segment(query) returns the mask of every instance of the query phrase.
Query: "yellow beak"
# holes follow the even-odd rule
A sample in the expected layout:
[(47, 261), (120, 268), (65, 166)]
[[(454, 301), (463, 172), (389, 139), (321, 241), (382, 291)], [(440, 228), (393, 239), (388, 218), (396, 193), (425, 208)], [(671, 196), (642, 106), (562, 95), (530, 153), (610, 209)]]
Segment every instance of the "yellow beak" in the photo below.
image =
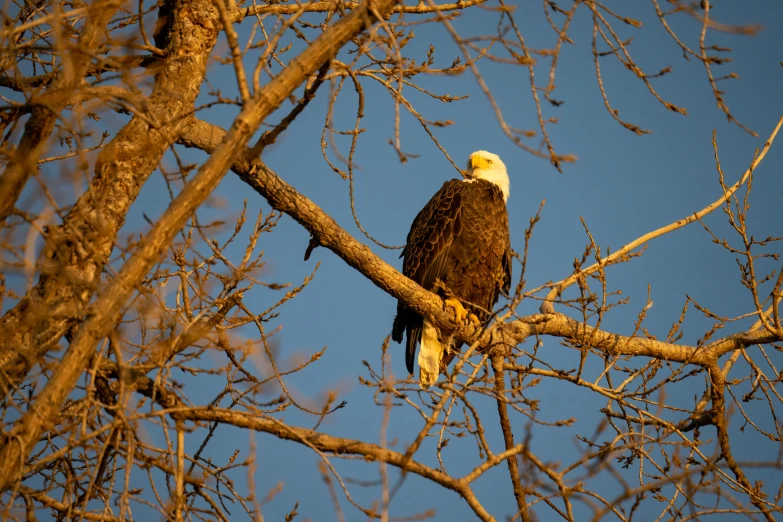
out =
[(484, 169), (488, 166), (487, 163), (486, 159), (480, 156), (476, 155), (471, 157), (471, 164), (472, 168), (477, 169), (475, 168), (480, 168)]

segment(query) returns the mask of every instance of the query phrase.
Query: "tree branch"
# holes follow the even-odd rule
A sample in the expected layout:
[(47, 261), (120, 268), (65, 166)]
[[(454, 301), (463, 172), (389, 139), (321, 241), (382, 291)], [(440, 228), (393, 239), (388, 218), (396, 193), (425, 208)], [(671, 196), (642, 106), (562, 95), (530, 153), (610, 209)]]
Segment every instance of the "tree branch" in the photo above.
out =
[(712, 402), (715, 413), (714, 417), (718, 441), (721, 451), (721, 457), (726, 461), (727, 465), (734, 475), (737, 481), (745, 491), (753, 505), (761, 511), (768, 522), (775, 522), (775, 518), (773, 517), (760, 489), (752, 487), (744, 472), (735, 460), (731, 451), (727, 426), (729, 421), (726, 417), (724, 392), (725, 388), (725, 381), (721, 369), (716, 365), (710, 365), (709, 370)]
[[(403, 454), (377, 445), (356, 440), (333, 436), (304, 428), (291, 426), (271, 417), (264, 417), (223, 409), (194, 409), (176, 411), (177, 417), (185, 420), (217, 422), (268, 433), (282, 440), (287, 440), (302, 444), (319, 451), (335, 455), (361, 455), (367, 460), (381, 461), (435, 482), (461, 495), (480, 519), (487, 522), (495, 520), (478, 501), (469, 486), (470, 481), (465, 478), (456, 479), (447, 474), (408, 458)], [(471, 481), (479, 476), (470, 473)]]
[[(239, 10), (233, 19), (235, 23), (240, 22), (247, 17), (259, 14), (288, 15), (302, 12), (322, 12), (326, 13), (335, 11), (335, 2), (312, 2), (304, 5), (299, 3), (287, 4), (276, 4), (262, 5), (244, 8)], [(423, 14), (461, 10), (484, 3), (488, 0), (467, 0), (462, 2), (429, 6), (421, 4), (413, 6), (396, 5), (391, 13)], [(340, 5), (346, 10), (356, 9), (360, 4), (356, 2), (344, 2)]]
[[(514, 440), (506, 404), (505, 391), (505, 373), (503, 368), (504, 356), (500, 354), (494, 354), (491, 360), (494, 376), (494, 387), (500, 423), (504, 439), (506, 451), (509, 451), (515, 448)], [(530, 520), (525, 499), (525, 496), (520, 479), (519, 468), (517, 460), (517, 452), (507, 458), (508, 468), (515, 498), (517, 503), (518, 513), (523, 522), (527, 522)]]
[(133, 290), (167, 247), (188, 218), (211, 193), (262, 122), (308, 77), (329, 60), (352, 38), (377, 21), (372, 13), (388, 16), (397, 0), (367, 0), (362, 6), (337, 22), (323, 33), (245, 105), (222, 142), (190, 181), (140, 243), (133, 255), (124, 265), (116, 277), (101, 293), (91, 308), (91, 313), (79, 330), (54, 374), (30, 408), (14, 425), (6, 441), (0, 449), (0, 491), (17, 482), (21, 466), (43, 433), (57, 416), (64, 400), (71, 392), (94, 352), (95, 343), (108, 334), (119, 320), (125, 303)]
[[(88, 15), (75, 49), (62, 52), (62, 69), (55, 82), (43, 95), (46, 104), (36, 107), (27, 122), (19, 145), (6, 169), (0, 177), (0, 225), (2, 225), (13, 209), (28, 179), (37, 168), (38, 159), (46, 146), (57, 119), (65, 107), (72, 101), (72, 97), (78, 88), (96, 50), (103, 38), (106, 26), (117, 9), (121, 4), (115, 0), (96, 0), (87, 7)], [(58, 19), (49, 23), (59, 23)]]
[[(374, 254), (370, 248), (358, 241), (313, 202), (297, 191), (264, 165), (260, 160), (254, 159), (246, 152), (231, 166), (238, 176), (265, 198), (272, 207), (291, 216), (313, 235), (313, 240), (332, 251), (385, 292), (404, 302), (422, 316), (428, 317), (440, 327), (455, 331), (465, 342), (473, 342), (481, 333), (481, 329), (468, 325), (456, 325), (452, 309), (444, 307), (443, 302), (438, 296), (425, 290)], [(503, 324), (485, 345), (512, 342), (519, 344), (534, 335), (549, 335), (566, 339), (575, 343), (591, 346), (607, 354), (618, 356), (642, 356), (676, 362), (706, 366), (728, 351), (755, 344), (780, 340), (779, 336), (760, 329), (729, 336), (700, 348), (663, 342), (646, 338), (623, 336), (597, 329), (558, 313), (530, 316)], [(180, 140), (183, 145), (212, 152), (224, 138), (225, 130), (195, 118)]]
[(81, 195), (60, 226), (50, 228), (45, 237), (46, 245), (38, 260), (41, 273), (37, 284), (10, 310), (0, 320), (0, 391), (4, 394), (21, 382), (49, 350), (59, 347), (59, 340), (84, 318), (128, 211), (151, 173), (157, 168), (164, 153), (180, 134), (205, 78), (208, 60), (218, 35), (217, 11), (210, 0), (188, 3), (186, 8), (172, 8), (168, 16), (167, 31), (173, 35), (167, 55), (157, 65), (153, 92), (136, 114), (98, 154), (88, 189)]
[(754, 159), (750, 166), (744, 173), (742, 177), (717, 200), (700, 211), (692, 214), (640, 237), (596, 263), (580, 271), (557, 283), (551, 284), (552, 288), (541, 306), (542, 313), (553, 313), (553, 301), (561, 295), (563, 291), (574, 283), (580, 278), (596, 272), (602, 267), (612, 263), (628, 255), (635, 249), (656, 238), (669, 233), (701, 219), (721, 206), (745, 183), (766, 155), (783, 123), (783, 116), (782, 116), (758, 155)]

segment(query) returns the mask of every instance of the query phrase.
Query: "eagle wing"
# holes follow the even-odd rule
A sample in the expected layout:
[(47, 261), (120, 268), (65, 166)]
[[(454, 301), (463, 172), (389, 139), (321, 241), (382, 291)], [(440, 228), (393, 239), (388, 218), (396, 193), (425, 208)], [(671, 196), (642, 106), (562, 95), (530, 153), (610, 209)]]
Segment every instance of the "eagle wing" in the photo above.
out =
[[(401, 255), (404, 259), (403, 266), (403, 274), (428, 290), (432, 290), (437, 279), (442, 279), (449, 259), (449, 250), (462, 230), (462, 205), (465, 183), (461, 180), (450, 180), (445, 183), (418, 214), (414, 220), (407, 238), (407, 244)], [(407, 333), (406, 356), (406, 365), (409, 372), (413, 373), (414, 359), (417, 343), (421, 334), (422, 318), (405, 306), (402, 302), (398, 302), (398, 308), (391, 337), (397, 342), (402, 342), (403, 330)]]
[[(441, 280), (451, 294), (470, 307), (472, 312), (482, 321), (487, 319), (501, 291), (509, 292), (511, 280), (511, 254), (507, 210), (501, 190), (495, 185), (482, 179), (469, 182), (462, 180), (452, 180), (445, 183), (415, 218), (407, 238), (407, 243), (403, 253), (403, 274), (430, 291), (437, 292), (436, 281)], [(422, 336), (423, 318), (399, 300), (392, 332), (393, 341), (402, 342), (403, 332), (406, 332), (406, 365), (412, 374), (417, 344)], [(448, 362), (445, 354), (443, 362)]]
[[(512, 253), (509, 233), (507, 208), (500, 190), (486, 182), (478, 181), (468, 185), (466, 197), (460, 215), (461, 220), (465, 224), (460, 235), (455, 238), (448, 257), (454, 262), (447, 266), (442, 277), (450, 292), (460, 299), (463, 305), (483, 323), (489, 319), (501, 292), (508, 294), (510, 289), (512, 272)], [(447, 368), (460, 346), (453, 346), (454, 350), (448, 350), (443, 353), (441, 360), (442, 367)]]

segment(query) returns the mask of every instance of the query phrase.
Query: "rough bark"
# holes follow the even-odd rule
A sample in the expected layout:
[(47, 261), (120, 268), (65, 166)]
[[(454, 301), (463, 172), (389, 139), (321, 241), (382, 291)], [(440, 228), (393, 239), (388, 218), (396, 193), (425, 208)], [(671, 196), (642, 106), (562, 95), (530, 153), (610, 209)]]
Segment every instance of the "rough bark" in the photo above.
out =
[[(509, 451), (515, 448), (513, 433), (510, 422), (506, 403), (505, 372), (503, 368), (504, 356), (499, 354), (494, 354), (491, 359), (494, 376), (494, 389), (495, 391), (500, 423), (503, 434), (505, 449)], [(525, 499), (525, 493), (522, 487), (517, 459), (518, 455), (514, 454), (507, 458), (507, 463), (511, 482), (518, 510), (518, 514), (523, 522), (529, 522), (530, 520)]]
[[(316, 243), (329, 249), (384, 291), (397, 299), (401, 299), (419, 314), (429, 317), (439, 327), (454, 330), (463, 340), (472, 341), (481, 335), (480, 330), (470, 325), (455, 326), (452, 309), (444, 307), (442, 300), (404, 276), (397, 270), (374, 254), (370, 248), (358, 241), (313, 202), (284, 181), (247, 152), (233, 164), (232, 169), (244, 181), (265, 198), (272, 207), (291, 216), (312, 234)], [(500, 343), (520, 343), (535, 335), (550, 335), (593, 347), (611, 355), (622, 356), (642, 356), (706, 367), (726, 352), (754, 344), (777, 341), (780, 337), (761, 328), (720, 339), (706, 346), (698, 347), (669, 343), (647, 338), (623, 336), (597, 329), (559, 313), (535, 315), (507, 322), (497, 329), (494, 338), (483, 340), (484, 345)], [(214, 125), (195, 119), (180, 140), (182, 144), (211, 152), (224, 140), (225, 131)]]
[(103, 39), (107, 24), (120, 4), (115, 0), (97, 0), (89, 5), (87, 19), (74, 49), (64, 49), (61, 54), (64, 58), (61, 70), (52, 85), (39, 97), (33, 97), (28, 103), (34, 107), (25, 126), (24, 132), (12, 159), (0, 178), (0, 227), (11, 212), (27, 181), (37, 167), (38, 159), (46, 146), (57, 119), (62, 111), (72, 102), (96, 50)]
[(79, 198), (61, 226), (52, 229), (46, 238), (46, 247), (39, 260), (40, 276), (37, 285), (0, 320), (0, 389), (4, 392), (23, 380), (33, 366), (50, 350), (56, 348), (63, 335), (84, 318), (88, 304), (95, 292), (127, 213), (148, 177), (157, 167), (164, 153), (182, 132), (204, 79), (208, 60), (220, 30), (218, 13), (211, 0), (188, 2), (177, 0), (170, 7), (167, 56), (156, 65), (154, 89), (147, 103), (137, 108), (140, 112), (102, 149), (95, 164), (94, 175), (86, 192)]
[(768, 522), (775, 522), (775, 518), (771, 515), (769, 507), (765, 503), (766, 499), (764, 495), (760, 493), (759, 488), (754, 488), (749, 481), (742, 468), (736, 461), (731, 450), (728, 431), (728, 423), (725, 404), (725, 381), (721, 369), (716, 365), (709, 366), (711, 400), (714, 412), (713, 421), (717, 431), (717, 435), (722, 457), (731, 471), (750, 499), (752, 504), (760, 511)]
[(187, 219), (215, 188), (262, 122), (303, 82), (336, 54), (342, 46), (364, 29), (377, 21), (376, 16), (388, 16), (397, 0), (369, 0), (320, 35), (305, 51), (291, 61), (288, 66), (245, 105), (222, 142), (140, 243), (133, 255), (123, 266), (116, 278), (101, 292), (53, 375), (26, 413), (17, 421), (0, 449), (0, 491), (18, 481), (19, 463), (24, 462), (44, 431), (51, 426), (59, 414), (62, 403), (71, 392), (94, 352), (95, 342), (110, 333), (119, 319), (125, 303), (138, 284), (184, 224)]
[(381, 461), (416, 474), (456, 492), (462, 496), (482, 521), (495, 521), (494, 517), (479, 503), (469, 485), (471, 481), (489, 468), (502, 461), (503, 454), (476, 469), (471, 473), (460, 479), (456, 479), (438, 470), (429, 467), (409, 458), (404, 454), (357, 440), (338, 437), (303, 428), (288, 425), (270, 417), (260, 417), (223, 409), (191, 409), (182, 412), (181, 418), (192, 421), (202, 421), (219, 422), (270, 434), (280, 439), (298, 443), (328, 454), (341, 455), (359, 455), (370, 461)]

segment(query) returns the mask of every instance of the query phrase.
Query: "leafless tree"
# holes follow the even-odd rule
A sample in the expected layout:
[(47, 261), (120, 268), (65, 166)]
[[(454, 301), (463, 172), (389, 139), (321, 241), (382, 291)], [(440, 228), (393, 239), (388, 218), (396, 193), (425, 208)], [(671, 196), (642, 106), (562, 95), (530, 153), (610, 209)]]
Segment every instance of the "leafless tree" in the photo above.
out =
[[(545, 1), (536, 6), (481, 0), (407, 5), (391, 0), (280, 2), (197, 0), (58, 2), (18, 0), (4, 4), (1, 53), (0, 240), (0, 388), (2, 392), (0, 491), (3, 520), (35, 520), (45, 512), (62, 519), (123, 520), (154, 511), (164, 518), (202, 520), (263, 519), (263, 505), (276, 495), (255, 488), (253, 442), (220, 463), (209, 457), (217, 431), (226, 425), (306, 447), (317, 456), (339, 520), (346, 502), (369, 518), (389, 519), (389, 504), (406, 476), (415, 475), (459, 495), (479, 519), (564, 520), (699, 519), (720, 513), (772, 521), (779, 515), (782, 490), (750, 480), (750, 469), (781, 470), (780, 367), (782, 271), (760, 269), (760, 261), (778, 263), (779, 238), (756, 239), (748, 223), (753, 178), (782, 125), (780, 120), (743, 174), (723, 174), (715, 141), (718, 198), (679, 220), (644, 235), (611, 253), (600, 247), (585, 224), (586, 246), (572, 273), (555, 282), (527, 282), (528, 243), (542, 214), (531, 218), (515, 261), (516, 285), (489, 325), (455, 324), (452, 310), (377, 256), (383, 246), (354, 217), (371, 250), (305, 196), (312, 187), (292, 187), (263, 163), (264, 153), (316, 99), (328, 108), (320, 144), (298, 144), (308, 154), (322, 154), (326, 169), (350, 182), (352, 210), (355, 157), (366, 105), (385, 92), (393, 107), (391, 144), (403, 164), (413, 156), (404, 150), (401, 112), (413, 116), (456, 171), (460, 168), (438, 139), (438, 129), (452, 122), (428, 120), (424, 103), (458, 103), (461, 97), (425, 87), (428, 76), (477, 81), (503, 132), (517, 147), (561, 169), (575, 157), (559, 152), (549, 132), (557, 122), (556, 76), (562, 47), (574, 44), (568, 32), (583, 19), (590, 23), (595, 71), (601, 98), (611, 118), (636, 135), (649, 131), (621, 118), (605, 88), (601, 65), (612, 59), (623, 66), (664, 110), (688, 114), (656, 91), (656, 81), (672, 69), (649, 72), (633, 57), (630, 37), (644, 26), (607, 5), (593, 0)], [(383, 291), (444, 327), (455, 328), (466, 347), (435, 385), (424, 392), (413, 378), (395, 380), (388, 364), (388, 339), (369, 359), (360, 381), (384, 413), (378, 441), (331, 436), (321, 422), (341, 406), (334, 395), (299, 401), (286, 385), (292, 373), (316, 371), (323, 350), (297, 365), (283, 364), (271, 336), (285, 318), (285, 303), (304, 298), (312, 276), (294, 286), (266, 281), (261, 270), (269, 257), (259, 247), (286, 213), (313, 236), (301, 252), (326, 247)], [(650, 241), (688, 225), (699, 226), (735, 258), (754, 306), (740, 317), (723, 317), (689, 298), (669, 332), (649, 332), (644, 322), (651, 300), (641, 310), (629, 336), (603, 329), (605, 316), (626, 303), (606, 282), (613, 265), (633, 261)], [(751, 133), (732, 113), (721, 86), (737, 77), (715, 73), (729, 49), (706, 42), (725, 33), (751, 35), (759, 29), (713, 20), (709, 2), (651, 1), (659, 22), (691, 64), (705, 70), (704, 88), (732, 123)], [(592, 432), (580, 434), (581, 456), (573, 462), (554, 462), (534, 453), (527, 440), (541, 426), (568, 428), (574, 419), (543, 422), (530, 391), (545, 380), (607, 401)], [(525, 69), (529, 74), (529, 95), (537, 116), (536, 130), (513, 127), (514, 106), (501, 106), (480, 71), (487, 61)], [(229, 170), (269, 203), (266, 209), (218, 210), (224, 217), (205, 224), (196, 213)], [(172, 200), (146, 230), (122, 237), (128, 213), (152, 174), (162, 174)], [(506, 466), (517, 509), (509, 515), (481, 502), (473, 490), (476, 481), (497, 466)], [(741, 422), (770, 440), (769, 458), (755, 463), (735, 459), (730, 422)], [(414, 411), (421, 423), (409, 426), (411, 443), (397, 449), (386, 439), (390, 412), (396, 407)], [(550, 41), (539, 48), (526, 41), (517, 20), (537, 9), (551, 26)], [(341, 474), (339, 459), (358, 459), (379, 474), (372, 484), (355, 484)], [(712, 323), (696, 345), (683, 344), (682, 328), (690, 314), (700, 314)], [(444, 30), (461, 56), (447, 59), (433, 45), (421, 57), (411, 44), (430, 41)], [(493, 17), (495, 34), (460, 34), (457, 21), (464, 16)], [(578, 355), (579, 367), (572, 369), (540, 345), (549, 337)], [(472, 456), (473, 470), (460, 476), (450, 470), (450, 447)], [(227, 95), (210, 84), (210, 75), (233, 69), (237, 90)], [(716, 210), (724, 211), (732, 236), (716, 235), (702, 218)], [(192, 392), (203, 381), (220, 382), (223, 389), (208, 402), (196, 402)], [(265, 311), (249, 310), (244, 301), (259, 292), (280, 293)], [(699, 48), (689, 46), (670, 20), (693, 20)], [(338, 102), (355, 107), (353, 128), (341, 129), (334, 113)], [(703, 390), (698, 400), (667, 392), (686, 381)], [(316, 419), (314, 428), (299, 427), (283, 414), (295, 410)], [(214, 106), (236, 115), (228, 130), (212, 122)], [(756, 418), (742, 406), (749, 400), (765, 401), (765, 418)], [(355, 490), (368, 487), (377, 494), (371, 504), (358, 500)], [(537, 301), (541, 314), (520, 315), (519, 304)], [(185, 149), (207, 153), (199, 164), (187, 164)], [(428, 436), (438, 441), (434, 456), (422, 449)], [(729, 323), (742, 325), (738, 334), (719, 335)], [(499, 425), (502, 441), (487, 435), (491, 424)], [(604, 369), (597, 375), (587, 369), (595, 360)]]

